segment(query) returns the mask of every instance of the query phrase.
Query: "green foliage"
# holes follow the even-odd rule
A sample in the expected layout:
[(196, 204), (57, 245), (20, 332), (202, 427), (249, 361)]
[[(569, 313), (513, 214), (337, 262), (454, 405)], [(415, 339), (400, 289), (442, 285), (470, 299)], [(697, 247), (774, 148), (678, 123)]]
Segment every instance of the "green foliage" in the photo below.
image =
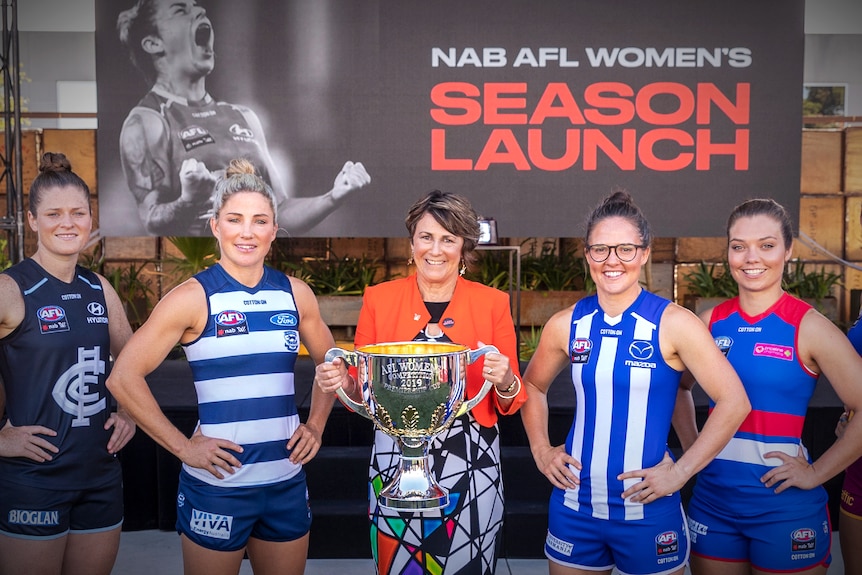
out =
[(140, 326), (146, 319), (150, 310), (150, 302), (155, 294), (152, 283), (152, 279), (146, 270), (147, 262), (140, 263), (130, 262), (128, 264), (112, 268), (105, 271), (104, 275), (117, 293), (124, 307), (130, 323), (135, 328)]
[(571, 250), (558, 254), (555, 242), (545, 241), (537, 254), (535, 248), (535, 242), (530, 251), (521, 257), (521, 288), (525, 290), (548, 290), (563, 291), (582, 290), (586, 289), (588, 275), (584, 259)]
[(374, 284), (381, 263), (376, 259), (370, 259), (363, 256), (359, 258), (351, 257), (340, 258), (332, 254), (329, 259), (305, 258), (298, 262), (284, 262), (284, 271), (306, 282), (312, 289), (316, 295), (361, 295), (368, 286)]
[(465, 275), (466, 278), (501, 290), (507, 290), (509, 286), (509, 255), (501, 251), (479, 251), (477, 261)]
[(0, 272), (10, 267), (12, 264), (8, 250), (8, 240), (5, 238), (0, 238)]
[(168, 241), (181, 253), (183, 257), (171, 256), (165, 260), (171, 264), (177, 277), (178, 283), (211, 266), (218, 261), (218, 247), (217, 240), (209, 235), (201, 237), (167, 237)]
[(819, 300), (830, 296), (833, 286), (840, 285), (841, 275), (826, 271), (825, 266), (821, 266), (819, 270), (805, 272), (805, 265), (800, 259), (795, 259), (792, 264), (784, 271), (782, 286), (785, 291), (797, 297)]
[[(701, 261), (695, 270), (685, 275), (684, 279), (688, 282), (689, 290), (693, 295), (701, 297), (717, 297), (728, 298), (735, 297), (738, 293), (738, 286), (729, 271), (727, 262), (720, 264), (711, 264)], [(720, 265), (720, 269), (716, 272), (716, 267)]]
[(519, 357), (519, 361), (530, 361), (538, 346), (540, 340), (542, 329), (541, 327), (537, 329), (536, 326), (531, 326), (529, 335), (525, 335), (524, 331), (521, 332), (520, 342)]

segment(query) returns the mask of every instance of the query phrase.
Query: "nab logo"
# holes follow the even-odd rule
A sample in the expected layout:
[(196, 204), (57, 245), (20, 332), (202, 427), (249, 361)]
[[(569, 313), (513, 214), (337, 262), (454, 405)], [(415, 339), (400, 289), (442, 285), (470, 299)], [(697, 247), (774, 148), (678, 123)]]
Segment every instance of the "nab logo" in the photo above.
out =
[(297, 325), (297, 318), (293, 314), (285, 313), (281, 313), (270, 317), (269, 321), (274, 325), (288, 327), (292, 327)]
[(792, 547), (792, 551), (799, 551), (812, 550), (816, 548), (816, 532), (810, 528), (799, 528), (791, 533)]
[(55, 306), (46, 306), (38, 310), (38, 316), (40, 320), (48, 322), (58, 321), (63, 319), (67, 316), (62, 308)]
[(590, 353), (592, 348), (592, 344), (591, 340), (582, 338), (576, 338), (570, 342), (570, 354), (572, 363), (579, 363), (584, 364), (589, 361)]
[(246, 320), (246, 316), (242, 312), (236, 311), (223, 311), (217, 315), (216, 322), (218, 325), (230, 327), (244, 323)]

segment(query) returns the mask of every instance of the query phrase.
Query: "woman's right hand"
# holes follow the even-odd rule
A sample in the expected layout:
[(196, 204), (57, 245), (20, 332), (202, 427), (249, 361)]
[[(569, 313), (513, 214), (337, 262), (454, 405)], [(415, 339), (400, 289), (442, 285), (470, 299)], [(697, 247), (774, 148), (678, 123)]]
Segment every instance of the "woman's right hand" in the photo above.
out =
[(565, 445), (559, 445), (555, 447), (550, 446), (539, 452), (533, 454), (537, 467), (549, 480), (554, 486), (564, 490), (576, 487), (580, 484), (579, 477), (571, 470), (576, 468), (579, 472), (582, 468), (582, 464), (566, 452)]
[(351, 391), (353, 384), (352, 379), (348, 373), (346, 364), (342, 358), (337, 357), (331, 362), (323, 362), (317, 365), (315, 369), (315, 380), (320, 389), (326, 393), (333, 393), (340, 388), (344, 388), (347, 393)]
[(58, 453), (60, 449), (38, 435), (43, 435), (53, 437), (57, 435), (55, 431), (39, 425), (29, 426), (13, 426), (9, 420), (0, 432), (0, 457), (23, 457), (40, 463), (52, 460), (52, 454)]
[(189, 440), (185, 450), (177, 456), (187, 465), (207, 471), (218, 479), (224, 479), (220, 469), (231, 475), (243, 465), (230, 451), (242, 453), (243, 449), (240, 445), (225, 439), (212, 438), (203, 435), (198, 428)]

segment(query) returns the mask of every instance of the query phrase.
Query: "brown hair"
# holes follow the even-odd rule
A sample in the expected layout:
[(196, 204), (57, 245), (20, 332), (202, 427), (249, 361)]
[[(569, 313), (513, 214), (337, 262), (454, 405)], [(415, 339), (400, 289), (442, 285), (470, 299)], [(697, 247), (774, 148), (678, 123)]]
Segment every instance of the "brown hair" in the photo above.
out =
[(405, 222), (411, 241), (415, 232), (418, 222), (425, 214), (429, 214), (444, 228), (450, 233), (462, 238), (464, 242), (461, 254), (465, 264), (471, 264), (477, 259), (474, 251), (478, 242), (480, 231), (478, 216), (467, 199), (460, 195), (433, 190), (410, 207)]
[(652, 233), (648, 222), (640, 208), (635, 204), (631, 195), (626, 190), (618, 189), (602, 200), (589, 216), (586, 229), (585, 244), (589, 245), (590, 235), (593, 229), (600, 221), (612, 217), (620, 217), (629, 221), (640, 233), (642, 246), (650, 246)]
[[(29, 193), (29, 211), (35, 218), (43, 195), (47, 189), (58, 187), (74, 187), (79, 189), (88, 201), (90, 194), (89, 186), (79, 176), (72, 171), (71, 164), (65, 155), (61, 153), (47, 152), (42, 155), (39, 167), (39, 173), (32, 182)], [(89, 211), (89, 201), (87, 205)]]
[(789, 215), (785, 208), (773, 199), (765, 198), (758, 198), (756, 199), (750, 199), (736, 206), (731, 213), (728, 219), (726, 231), (728, 240), (730, 240), (730, 229), (737, 220), (744, 217), (752, 217), (760, 215), (765, 215), (775, 220), (780, 224), (782, 237), (786, 250), (791, 247), (793, 238), (792, 223)]

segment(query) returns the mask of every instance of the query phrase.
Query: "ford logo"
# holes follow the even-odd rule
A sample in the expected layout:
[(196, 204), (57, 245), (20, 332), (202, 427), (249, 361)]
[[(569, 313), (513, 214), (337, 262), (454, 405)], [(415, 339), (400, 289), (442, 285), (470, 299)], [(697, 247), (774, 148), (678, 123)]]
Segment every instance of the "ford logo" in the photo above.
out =
[(288, 327), (292, 327), (297, 325), (297, 318), (293, 314), (285, 313), (281, 313), (270, 317), (269, 321), (274, 325)]

